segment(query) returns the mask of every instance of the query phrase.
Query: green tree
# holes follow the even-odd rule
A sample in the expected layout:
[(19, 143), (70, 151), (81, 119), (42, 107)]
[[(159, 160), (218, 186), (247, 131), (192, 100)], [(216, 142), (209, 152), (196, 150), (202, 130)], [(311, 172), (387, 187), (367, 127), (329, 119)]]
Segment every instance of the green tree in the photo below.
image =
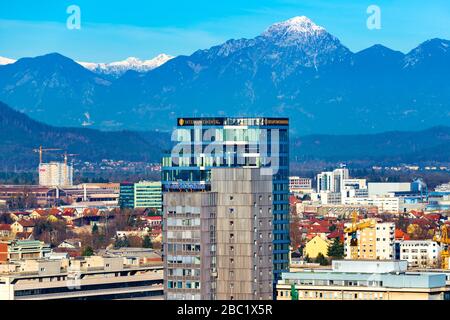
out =
[(125, 247), (129, 247), (129, 242), (127, 238), (128, 237), (116, 237), (116, 239), (114, 245), (114, 246), (116, 249)]
[(292, 284), (291, 287), (291, 300), (299, 300), (298, 289), (297, 291), (294, 284)]
[(95, 223), (92, 228), (92, 234), (98, 234), (99, 230), (99, 229), (96, 223)]
[(152, 248), (152, 242), (149, 236), (147, 235), (146, 235), (143, 240), (142, 246), (144, 247), (142, 248)]
[(321, 253), (319, 253), (316, 258), (315, 261), (317, 263), (318, 263), (323, 266), (328, 265), (329, 263), (328, 259)]
[(87, 257), (92, 256), (94, 255), (94, 251), (93, 251), (92, 247), (88, 246), (84, 248), (82, 253), (82, 257), (83, 256)]
[(340, 242), (339, 238), (335, 238), (333, 242), (329, 247), (328, 249), (328, 253), (327, 253), (329, 257), (335, 259), (339, 259), (343, 258), (344, 254), (344, 244)]

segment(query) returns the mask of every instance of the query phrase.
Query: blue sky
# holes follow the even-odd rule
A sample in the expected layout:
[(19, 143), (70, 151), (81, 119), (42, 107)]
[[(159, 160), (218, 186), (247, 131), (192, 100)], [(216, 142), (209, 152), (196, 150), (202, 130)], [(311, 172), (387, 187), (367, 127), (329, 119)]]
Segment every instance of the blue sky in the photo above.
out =
[[(421, 0), (341, 0), (208, 0), (174, 0), (170, 1), (138, 0), (117, 1), (95, 0), (3, 0), (0, 6), (0, 56), (15, 58), (40, 55), (51, 52), (58, 52), (80, 61), (109, 62), (124, 59), (131, 56), (147, 59), (161, 53), (175, 55), (190, 54), (196, 50), (211, 47), (232, 38), (255, 37), (272, 24), (299, 15), (305, 15), (340, 39), (344, 45), (356, 52), (379, 42), (396, 50), (407, 52), (425, 40), (436, 37), (450, 39), (450, 0), (425, 1)], [(370, 30), (366, 27), (367, 7), (373, 4), (380, 6), (382, 29)], [(66, 28), (67, 15), (66, 10), (69, 5), (78, 5), (81, 10), (81, 30), (70, 30)]]

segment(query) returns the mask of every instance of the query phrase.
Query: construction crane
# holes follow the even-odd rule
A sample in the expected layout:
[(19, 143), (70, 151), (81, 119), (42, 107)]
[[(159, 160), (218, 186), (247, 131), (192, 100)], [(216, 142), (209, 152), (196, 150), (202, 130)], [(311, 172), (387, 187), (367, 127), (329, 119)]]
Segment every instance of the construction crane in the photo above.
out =
[(78, 154), (68, 154), (66, 151), (63, 156), (64, 158), (64, 162), (67, 167), (68, 161), (68, 157), (74, 157), (80, 155)]
[(78, 156), (78, 154), (68, 154), (66, 151), (63, 156), (64, 158), (64, 179), (67, 179), (67, 184), (69, 184), (70, 183), (67, 171), (68, 165), (68, 158), (69, 156), (72, 157)]
[(355, 210), (352, 214), (352, 221), (351, 225), (345, 228), (344, 231), (347, 234), (351, 237), (350, 244), (350, 249), (351, 259), (356, 260), (358, 259), (358, 246), (357, 231), (359, 231), (368, 228), (374, 228), (376, 224), (376, 221), (372, 219), (367, 219), (359, 221), (358, 220), (358, 215), (356, 211)]
[(33, 149), (33, 152), (38, 153), (39, 153), (39, 164), (42, 164), (43, 162), (43, 154), (44, 152), (53, 151), (61, 151), (61, 149), (51, 148), (43, 148), (43, 146), (41, 146), (37, 149)]
[(445, 223), (441, 226), (440, 230), (439, 235), (435, 235), (433, 238), (434, 241), (438, 243), (442, 246), (442, 249), (440, 254), (441, 258), (441, 268), (444, 269), (449, 269), (449, 262), (448, 262), (450, 255), (449, 250), (450, 240), (448, 236), (448, 227)]

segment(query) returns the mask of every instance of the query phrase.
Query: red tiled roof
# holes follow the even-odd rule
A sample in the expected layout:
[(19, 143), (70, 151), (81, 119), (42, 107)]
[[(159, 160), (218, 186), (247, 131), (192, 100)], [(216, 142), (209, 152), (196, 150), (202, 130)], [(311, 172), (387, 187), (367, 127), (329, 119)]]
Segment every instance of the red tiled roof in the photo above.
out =
[(429, 220), (438, 221), (441, 217), (441, 215), (439, 214), (427, 214), (423, 216), (425, 218)]
[(400, 240), (410, 240), (410, 236), (408, 234), (404, 232), (400, 229), (395, 229), (395, 239)]
[(162, 217), (158, 216), (150, 216), (145, 218), (148, 220), (155, 221), (162, 221)]
[(11, 229), (11, 225), (9, 224), (0, 224), (0, 230), (3, 231), (10, 231)]
[(332, 232), (327, 236), (329, 239), (339, 238), (343, 237), (343, 232), (339, 230), (336, 230)]
[(20, 240), (21, 239), (27, 239), (33, 234), (30, 232), (20, 232), (16, 233), (15, 237)]
[(70, 216), (75, 215), (76, 209), (74, 208), (67, 208), (63, 211), (62, 215), (66, 216)]
[(99, 214), (99, 209), (97, 208), (86, 208), (85, 210), (84, 208), (83, 215), (86, 216), (98, 216)]
[(21, 220), (17, 222), (24, 227), (33, 227), (35, 226), (35, 222), (31, 220)]
[(299, 203), (302, 201), (300, 200), (296, 197), (292, 195), (290, 196), (289, 197), (289, 204), (292, 205), (297, 204), (295, 203)]
[(30, 215), (30, 213), (28, 212), (14, 212), (13, 214), (17, 216), (21, 215), (26, 216)]
[(320, 226), (318, 226), (315, 225), (307, 227), (308, 233), (330, 233), (329, 229), (326, 227), (318, 225)]
[(56, 215), (60, 215), (61, 213), (62, 212), (58, 209), (56, 208), (52, 208), (47, 211), (49, 213), (47, 214)]

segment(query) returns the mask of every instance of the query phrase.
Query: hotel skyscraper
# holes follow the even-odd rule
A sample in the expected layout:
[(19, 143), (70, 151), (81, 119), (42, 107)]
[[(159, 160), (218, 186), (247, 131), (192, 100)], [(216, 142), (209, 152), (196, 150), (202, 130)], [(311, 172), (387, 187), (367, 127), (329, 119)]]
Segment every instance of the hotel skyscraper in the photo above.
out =
[[(162, 179), (164, 198), (164, 206), (169, 206), (173, 214), (174, 205), (179, 202), (179, 210), (184, 211), (189, 207), (199, 215), (201, 210), (199, 204), (209, 203), (213, 206), (217, 205), (205, 199), (212, 188), (212, 169), (217, 168), (228, 168), (259, 169), (257, 176), (269, 176), (271, 185), (270, 200), (270, 242), (272, 280), (274, 284), (280, 279), (281, 273), (288, 271), (289, 253), (289, 164), (289, 120), (285, 118), (180, 118), (172, 138), (175, 144), (170, 155), (163, 158)], [(175, 257), (171, 252), (174, 248), (173, 243), (168, 244), (168, 239), (164, 238), (164, 253), (166, 261), (168, 256)], [(194, 246), (194, 250), (201, 250), (202, 241), (210, 241), (202, 238), (201, 234), (208, 231), (199, 226), (198, 234), (194, 234), (200, 239), (198, 248)], [(164, 207), (165, 227), (164, 234), (167, 238), (168, 224), (167, 226), (168, 207)], [(195, 200), (188, 200), (183, 193), (190, 193)], [(179, 285), (171, 281), (170, 286)], [(254, 190), (258, 195), (258, 187)], [(264, 238), (267, 232), (262, 232)], [(195, 219), (194, 223), (201, 223)], [(200, 285), (194, 282), (194, 286)], [(170, 198), (171, 204), (167, 202)], [(194, 212), (184, 212), (190, 214)]]

